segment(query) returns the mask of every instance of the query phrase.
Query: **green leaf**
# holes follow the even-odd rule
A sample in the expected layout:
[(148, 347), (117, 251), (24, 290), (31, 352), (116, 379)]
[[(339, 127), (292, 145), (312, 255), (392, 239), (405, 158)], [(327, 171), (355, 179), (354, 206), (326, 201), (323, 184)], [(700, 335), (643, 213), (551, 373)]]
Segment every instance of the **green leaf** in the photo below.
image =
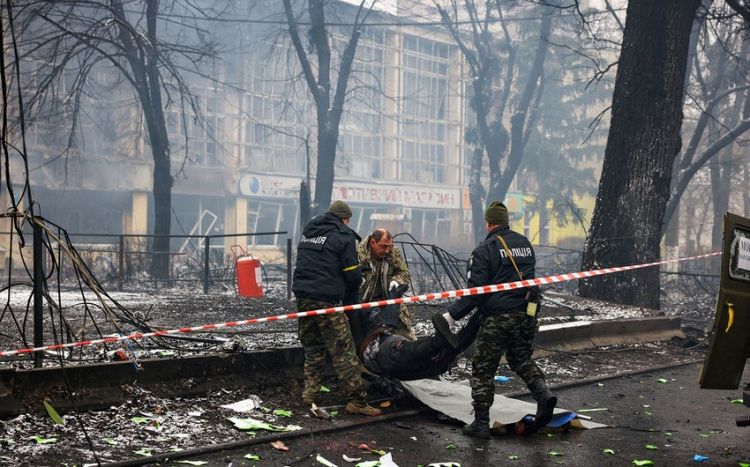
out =
[(337, 410), (332, 410), (330, 413), (331, 417), (334, 417), (338, 415), (339, 413), (339, 411)]
[(261, 459), (262, 458), (258, 455), (252, 454), (247, 454), (243, 457), (246, 459), (256, 461), (260, 461)]
[(672, 436), (674, 435), (670, 432), (665, 432), (664, 434), (667, 436)]
[(273, 411), (273, 413), (274, 415), (286, 417), (291, 417), (293, 414), (293, 412), (291, 411), (281, 409), (277, 409)]
[(112, 438), (105, 438), (104, 437), (103, 442), (110, 445), (116, 445), (118, 444), (117, 441)]
[(55, 424), (64, 425), (64, 422), (58, 413), (52, 405), (46, 399), (42, 401), (48, 414)]
[(371, 448), (370, 453), (375, 455), (382, 456), (386, 455), (386, 452), (383, 450), (378, 450), (372, 449)]
[(652, 413), (648, 411), (644, 411), (643, 413), (645, 414), (643, 415), (652, 416)]
[(738, 404), (740, 405), (744, 404), (744, 400), (742, 399), (735, 399), (730, 402), (733, 404)]
[(142, 449), (135, 451), (132, 452), (135, 454), (147, 457), (152, 455), (152, 448), (142, 448)]
[(38, 444), (52, 444), (57, 442), (57, 438), (45, 438), (40, 436), (34, 435), (34, 436), (27, 438), (33, 440)]
[(564, 455), (565, 454), (555, 451), (549, 451), (547, 454), (552, 457), (559, 457)]
[[(663, 384), (667, 384), (668, 382), (668, 380), (663, 378), (661, 378), (657, 380), (657, 382)], [(650, 464), (645, 464), (648, 465), (652, 465)]]
[(508, 458), (510, 460), (518, 460), (518, 456), (516, 455), (509, 455)]
[(319, 391), (319, 392), (324, 393), (329, 393), (332, 391), (329, 388), (323, 385), (321, 385)]
[(175, 461), (175, 463), (179, 464), (183, 464), (196, 466), (200, 466), (208, 464), (208, 462), (204, 461), (194, 461), (186, 460), (183, 460), (179, 461)]
[(647, 444), (645, 447), (647, 449), (652, 450), (656, 450), (659, 448), (656, 446), (651, 444)]
[(634, 459), (632, 462), (633, 465), (640, 466), (650, 466), (654, 465), (653, 461), (646, 459), (642, 460)]
[(259, 420), (251, 418), (237, 418), (231, 417), (227, 419), (233, 423), (236, 428), (240, 430), (257, 430), (280, 431), (284, 431), (269, 423)]
[(132, 417), (131, 420), (132, 421), (137, 424), (150, 423), (153, 419), (149, 417), (135, 416), (137, 417)]
[(446, 449), (457, 449), (457, 447), (452, 443), (451, 443), (446, 446)]
[(742, 462), (740, 462), (739, 465), (741, 467), (750, 467), (750, 463)]
[(604, 455), (605, 454), (612, 455), (616, 454), (614, 450), (610, 448), (607, 448), (603, 450)]

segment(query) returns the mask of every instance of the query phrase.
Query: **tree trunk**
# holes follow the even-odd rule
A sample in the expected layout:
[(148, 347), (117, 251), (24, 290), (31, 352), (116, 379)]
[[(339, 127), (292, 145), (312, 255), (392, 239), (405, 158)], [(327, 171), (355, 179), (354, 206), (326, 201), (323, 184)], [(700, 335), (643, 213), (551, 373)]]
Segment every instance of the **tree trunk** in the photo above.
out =
[[(321, 214), (327, 210), (331, 203), (334, 178), (334, 172), (338, 131), (327, 131), (323, 128), (318, 133), (318, 163), (316, 173), (315, 200), (314, 205), (314, 211), (316, 215)], [(324, 128), (328, 123), (323, 123)]]
[(500, 176), (495, 177), (489, 187), (487, 201), (488, 203), (495, 200), (504, 200), (508, 190), (522, 162), (525, 142), (523, 137), (526, 131), (526, 126), (529, 121), (527, 117), (534, 93), (538, 90), (539, 82), (544, 70), (544, 63), (549, 46), (549, 39), (552, 27), (552, 16), (554, 9), (550, 7), (542, 7), (542, 18), (539, 35), (539, 39), (532, 64), (517, 108), (511, 118), (510, 151), (504, 168)]
[[(683, 118), (682, 105), (689, 39), (699, 0), (667, 0), (660, 2), (649, 0), (632, 0), (628, 2), (627, 15), (612, 104), (612, 118), (600, 183), (591, 228), (583, 251), (582, 270), (612, 266), (645, 263), (658, 260), (662, 223), (669, 192), (673, 162), (681, 147), (680, 131)], [(623, 272), (580, 280), (579, 295), (626, 304), (659, 308), (660, 278), (658, 268), (649, 268), (630, 272)]]

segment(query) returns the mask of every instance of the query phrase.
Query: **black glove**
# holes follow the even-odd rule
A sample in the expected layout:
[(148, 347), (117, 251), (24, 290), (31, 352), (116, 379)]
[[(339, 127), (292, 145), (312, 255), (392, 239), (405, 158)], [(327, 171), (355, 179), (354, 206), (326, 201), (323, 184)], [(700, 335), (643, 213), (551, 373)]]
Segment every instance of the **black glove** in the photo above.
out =
[(390, 288), (388, 292), (388, 295), (390, 299), (399, 298), (401, 298), (406, 291), (408, 290), (409, 286), (408, 284), (405, 284), (401, 285), (395, 285)]

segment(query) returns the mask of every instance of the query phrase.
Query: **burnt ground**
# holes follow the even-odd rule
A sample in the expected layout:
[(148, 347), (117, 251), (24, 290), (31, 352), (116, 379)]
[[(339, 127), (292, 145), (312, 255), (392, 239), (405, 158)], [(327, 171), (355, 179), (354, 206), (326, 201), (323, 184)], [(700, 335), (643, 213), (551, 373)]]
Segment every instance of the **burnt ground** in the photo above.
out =
[[(94, 461), (91, 445), (102, 463), (218, 443), (247, 439), (249, 435), (233, 427), (227, 417), (247, 417), (219, 406), (256, 396), (262, 400), (262, 406), (249, 415), (275, 425), (295, 425), (308, 429), (330, 426), (331, 422), (310, 417), (301, 406), (301, 372), (297, 369), (289, 372), (268, 372), (250, 375), (191, 379), (156, 385), (130, 385), (112, 389), (125, 399), (104, 410), (76, 410), (63, 415), (65, 425), (56, 425), (42, 410), (42, 399), (46, 396), (53, 405), (68, 407), (73, 399), (84, 406), (88, 397), (96, 398), (97, 394), (78, 394), (73, 398), (64, 390), (27, 397), (28, 414), (0, 422), (0, 465), (78, 465)], [(680, 297), (673, 308), (665, 308), (665, 314), (686, 314), (697, 326), (686, 329), (686, 337), (663, 342), (601, 347), (578, 352), (558, 352), (538, 360), (553, 385), (687, 361), (702, 360), (706, 350), (706, 332), (713, 315), (711, 296), (688, 299)], [(203, 295), (181, 291), (151, 295), (140, 293), (114, 295), (116, 300), (155, 329), (212, 323), (285, 313), (292, 309), (282, 288), (261, 299), (243, 299), (230, 294)], [(132, 349), (137, 358), (154, 357), (170, 358), (212, 352), (222, 352), (222, 348), (268, 349), (297, 344), (295, 322), (284, 321), (262, 325), (236, 333), (205, 333), (195, 337), (214, 339), (232, 339), (236, 342), (212, 343), (168, 340), (146, 343)], [(542, 323), (581, 320), (654, 316), (656, 311), (609, 304), (549, 293), (556, 302), (543, 308)], [(418, 439), (431, 438), (431, 449), (448, 439), (460, 449), (455, 452), (465, 465), (476, 465), (473, 451), (462, 448), (465, 444), (455, 426), (432, 418), (403, 422), (419, 431)], [(314, 443), (287, 453), (266, 450), (262, 461), (245, 465), (316, 464), (305, 453), (305, 449), (320, 450)], [(414, 306), (417, 334), (430, 332), (429, 316), (444, 309), (445, 304)], [(404, 438), (398, 424), (388, 424), (393, 437), (374, 446), (409, 452), (410, 435)], [(523, 391), (523, 386), (505, 366), (498, 373), (510, 377), (510, 383), (498, 384), (498, 393), (511, 394)], [(90, 348), (82, 354), (73, 354), (86, 362), (109, 361), (112, 351)], [(1, 322), (0, 346), (4, 349), (18, 347), (18, 341), (5, 320)], [(445, 377), (459, 380), (468, 377), (470, 364), (464, 359)], [(330, 393), (322, 395), (321, 406), (339, 405), (335, 381), (329, 381)], [(430, 460), (413, 455), (399, 465), (413, 465)], [(28, 360), (9, 360), (2, 365), (29, 368)], [(334, 417), (333, 424), (358, 420), (341, 413)], [(85, 320), (72, 314), (66, 318), (74, 328)], [(236, 465), (243, 464), (242, 455), (225, 454)], [(226, 465), (225, 457), (210, 457), (211, 464)], [(346, 441), (329, 440), (325, 443), (349, 446), (353, 438)], [(292, 412), (290, 417), (273, 413), (278, 409)], [(56, 366), (56, 359), (49, 357), (44, 366)], [(359, 439), (378, 440), (374, 435), (363, 435)], [(333, 462), (339, 465), (345, 464), (340, 455)], [(110, 332), (102, 319), (102, 333)], [(25, 302), (22, 296), (16, 305), (19, 309)], [(583, 406), (594, 400), (583, 397)], [(268, 436), (261, 430), (256, 436)], [(401, 403), (396, 408), (410, 407)]]

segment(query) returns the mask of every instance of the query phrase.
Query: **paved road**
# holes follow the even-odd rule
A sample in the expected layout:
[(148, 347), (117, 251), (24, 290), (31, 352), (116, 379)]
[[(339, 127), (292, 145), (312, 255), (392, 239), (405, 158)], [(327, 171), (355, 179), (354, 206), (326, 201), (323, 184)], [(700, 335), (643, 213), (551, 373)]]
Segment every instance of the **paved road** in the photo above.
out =
[[(345, 433), (288, 441), (289, 452), (276, 451), (266, 444), (242, 450), (195, 457), (216, 465), (322, 465), (314, 459), (318, 453), (338, 467), (355, 464), (344, 461), (342, 455), (370, 460), (378, 458), (357, 449), (360, 442), (392, 453), (393, 459), (399, 466), (427, 465), (431, 463), (453, 461), (465, 466), (506, 465), (569, 465), (573, 466), (632, 465), (634, 460), (650, 460), (655, 465), (681, 466), (698, 464), (692, 460), (696, 453), (708, 457), (706, 465), (737, 465), (750, 462), (750, 427), (736, 427), (735, 417), (750, 415), (750, 408), (730, 402), (741, 397), (742, 390), (702, 390), (697, 385), (701, 364), (693, 364), (679, 368), (614, 379), (599, 383), (558, 391), (561, 406), (572, 410), (602, 408), (608, 410), (590, 413), (593, 420), (612, 426), (602, 429), (573, 431), (551, 435), (537, 434), (527, 438), (506, 434), (494, 437), (488, 442), (475, 442), (464, 437), (457, 426), (445, 423), (432, 416), (413, 418), (361, 428)], [(249, 453), (260, 455), (262, 460), (256, 463), (242, 458)], [(745, 370), (745, 382), (750, 378), (750, 363)], [(614, 455), (604, 453), (604, 449), (613, 449)], [(340, 417), (350, 422), (357, 418)]]

